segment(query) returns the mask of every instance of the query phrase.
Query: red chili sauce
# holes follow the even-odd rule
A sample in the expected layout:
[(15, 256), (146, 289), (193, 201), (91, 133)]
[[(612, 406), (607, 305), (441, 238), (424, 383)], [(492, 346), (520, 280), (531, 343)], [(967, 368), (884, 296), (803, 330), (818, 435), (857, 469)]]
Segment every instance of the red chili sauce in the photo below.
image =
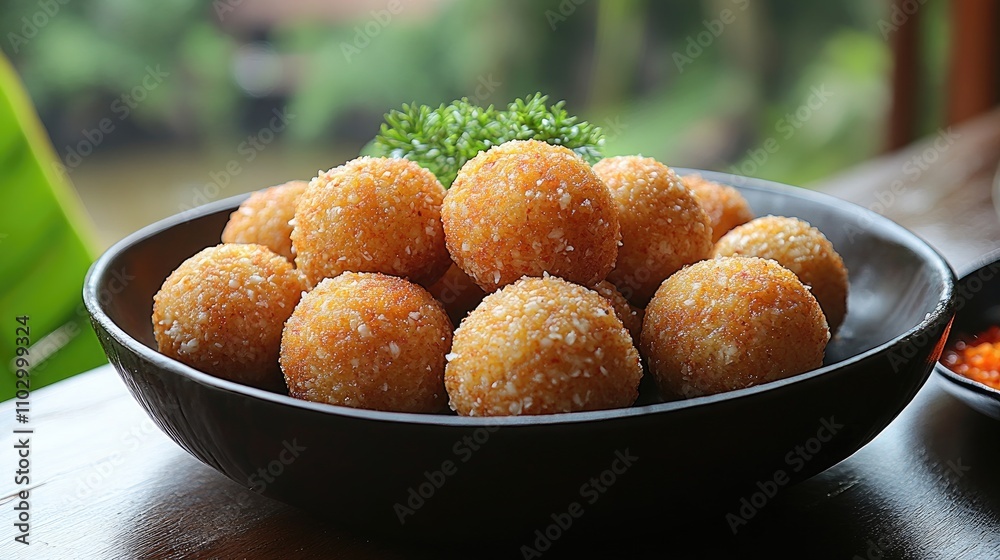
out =
[(970, 339), (960, 340), (944, 352), (941, 362), (952, 371), (996, 389), (1000, 389), (1000, 327), (993, 326)]

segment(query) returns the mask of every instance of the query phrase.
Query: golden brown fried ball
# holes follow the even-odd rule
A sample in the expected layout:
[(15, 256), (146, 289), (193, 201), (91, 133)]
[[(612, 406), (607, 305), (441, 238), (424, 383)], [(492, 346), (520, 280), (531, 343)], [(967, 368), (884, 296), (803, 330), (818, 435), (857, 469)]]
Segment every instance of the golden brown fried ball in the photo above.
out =
[(733, 187), (704, 179), (699, 175), (695, 174), (682, 177), (683, 182), (694, 194), (709, 216), (713, 232), (713, 243), (718, 241), (723, 235), (733, 228), (754, 219), (754, 214), (747, 200)]
[(642, 371), (638, 354), (628, 333), (609, 302), (593, 290), (550, 276), (541, 278), (524, 278), (487, 297), (457, 328), (445, 373), (445, 381), (452, 408), (462, 415), (476, 416), (531, 415), (625, 407), (636, 401)]
[(223, 244), (202, 250), (182, 263), (165, 281), (154, 298), (152, 319), (155, 337), (160, 352), (202, 371), (230, 380), (267, 389), (283, 388), (278, 357), (283, 324), (293, 311), (305, 287), (305, 281), (288, 260), (258, 244)]
[(440, 210), (445, 191), (433, 174), (411, 161), (403, 159), (361, 157), (319, 175), (312, 180), (298, 202), (291, 236), (296, 252), (296, 264), (306, 275), (312, 286), (327, 277), (334, 277), (345, 271), (378, 272), (404, 277), (426, 286), (437, 280), (451, 263), (444, 241)]
[(445, 356), (451, 344), (452, 326), (442, 306), (426, 290), (404, 279), (376, 273), (347, 273), (326, 279), (305, 295), (286, 324), (282, 338), (280, 362), (291, 395), (306, 400), (374, 410), (426, 413), (440, 412), (445, 406), (446, 396), (443, 380)]
[(569, 149), (533, 140), (508, 142), (481, 153), (463, 166), (448, 193), (442, 211), (447, 246), (455, 262), (488, 293), (527, 275), (538, 277), (546, 272), (584, 285), (593, 285), (603, 280), (614, 265), (620, 237), (617, 212), (607, 189), (585, 161)]
[(684, 185), (672, 169), (654, 159), (635, 156), (605, 158), (592, 168), (609, 188), (617, 205), (622, 233), (622, 245), (619, 249), (616, 263), (608, 278), (630, 302), (640, 307), (644, 307), (663, 280), (686, 265), (709, 257), (712, 246), (710, 219), (695, 197)]
[(802, 282), (809, 287), (825, 313), (831, 332), (835, 333), (844, 320), (847, 310), (848, 275), (842, 259), (822, 232), (805, 221), (795, 218), (769, 216), (756, 219), (729, 232), (715, 245), (713, 256), (752, 256), (774, 260), (797, 275)]
[(254, 193), (240, 205), (238, 209), (232, 213), (221, 236), (222, 243), (253, 243), (263, 245), (290, 261), (295, 259), (290, 236), (292, 229), (290, 222), (294, 216), (296, 201), (309, 183), (302, 181), (290, 181), (283, 184), (265, 189)]
[(454, 325), (460, 324), (462, 319), (480, 303), (486, 294), (475, 282), (475, 281), (457, 266), (453, 264), (440, 279), (427, 289), (435, 298), (443, 304)]
[(624, 296), (618, 291), (614, 285), (607, 281), (603, 281), (592, 288), (611, 303), (615, 311), (616, 316), (620, 319), (625, 327), (629, 332), (634, 344), (638, 347), (642, 327), (643, 315), (643, 310), (632, 306)]
[(792, 376), (821, 366), (829, 334), (825, 318), (815, 298), (793, 273), (770, 260), (754, 258), (721, 258), (699, 262), (669, 277), (658, 290), (646, 310), (641, 339), (643, 354), (664, 398), (688, 398), (739, 389)]

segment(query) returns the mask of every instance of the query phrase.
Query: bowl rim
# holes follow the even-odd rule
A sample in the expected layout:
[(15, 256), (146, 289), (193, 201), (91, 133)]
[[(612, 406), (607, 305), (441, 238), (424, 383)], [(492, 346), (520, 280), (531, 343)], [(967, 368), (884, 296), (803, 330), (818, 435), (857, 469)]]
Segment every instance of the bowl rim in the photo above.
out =
[(971, 391), (990, 398), (1000, 403), (1000, 391), (987, 385), (954, 372), (938, 361), (935, 365), (935, 371), (950, 383), (967, 391)]
[(710, 171), (676, 167), (678, 175), (699, 174), (708, 179), (747, 190), (779, 192), (784, 195), (838, 208), (874, 222), (897, 235), (901, 243), (941, 274), (944, 286), (932, 311), (920, 322), (886, 342), (840, 361), (787, 378), (737, 390), (688, 399), (614, 409), (563, 413), (544, 415), (477, 417), (368, 410), (308, 401), (244, 385), (208, 374), (161, 354), (129, 335), (105, 313), (100, 303), (98, 279), (106, 274), (111, 262), (120, 254), (137, 244), (191, 219), (226, 210), (232, 210), (252, 193), (246, 193), (219, 200), (170, 216), (140, 229), (112, 245), (91, 266), (84, 281), (83, 292), (84, 303), (93, 320), (120, 344), (160, 368), (214, 389), (267, 401), (273, 404), (370, 421), (476, 428), (498, 426), (535, 426), (617, 420), (713, 405), (722, 402), (752, 397), (763, 392), (778, 390), (789, 385), (805, 383), (886, 351), (908, 338), (949, 320), (954, 309), (955, 273), (945, 258), (919, 236), (878, 213), (827, 194), (766, 180)]
[[(939, 360), (935, 364), (934, 371), (954, 386), (989, 397), (1000, 403), (1000, 390), (952, 371)], [(962, 268), (956, 281), (956, 288), (965, 283), (968, 278), (978, 273), (987, 267), (1000, 264), (1000, 248), (989, 251), (977, 259), (971, 264)]]

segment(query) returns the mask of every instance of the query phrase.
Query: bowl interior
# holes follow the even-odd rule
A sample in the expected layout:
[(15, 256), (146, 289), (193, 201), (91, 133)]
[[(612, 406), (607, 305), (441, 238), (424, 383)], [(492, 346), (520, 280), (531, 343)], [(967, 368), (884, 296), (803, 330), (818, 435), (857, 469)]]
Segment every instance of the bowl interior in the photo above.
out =
[[(905, 229), (872, 212), (831, 197), (805, 190), (726, 174), (697, 171), (705, 177), (736, 186), (747, 199), (758, 216), (770, 214), (799, 217), (819, 228), (831, 241), (848, 268), (850, 285), (847, 317), (843, 325), (828, 347), (824, 367), (812, 374), (821, 374), (837, 364), (869, 354), (904, 335), (934, 315), (940, 315), (951, 297), (951, 270), (939, 255)], [(217, 244), (229, 215), (246, 196), (239, 196), (213, 203), (152, 225), (130, 236), (111, 249), (95, 268), (97, 276), (88, 280), (88, 288), (101, 312), (128, 337), (155, 351), (156, 346), (151, 326), (152, 298), (166, 277), (184, 260), (205, 247)], [(696, 171), (679, 169), (681, 175)], [(773, 382), (782, 385), (796, 379)]]

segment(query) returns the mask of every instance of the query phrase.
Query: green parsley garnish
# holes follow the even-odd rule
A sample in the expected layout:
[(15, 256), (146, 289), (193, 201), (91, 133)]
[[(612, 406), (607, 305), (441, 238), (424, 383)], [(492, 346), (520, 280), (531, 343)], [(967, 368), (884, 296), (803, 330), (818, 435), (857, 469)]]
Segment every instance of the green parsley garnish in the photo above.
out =
[(401, 110), (393, 110), (386, 114), (379, 134), (372, 143), (372, 155), (410, 159), (434, 173), (445, 187), (450, 187), (461, 167), (480, 152), (507, 141), (534, 139), (570, 148), (590, 163), (594, 163), (602, 157), (600, 150), (604, 142), (604, 134), (600, 128), (566, 113), (564, 100), (546, 107), (547, 96), (537, 93), (524, 100), (518, 99), (508, 105), (506, 110), (495, 109), (493, 105), (485, 108), (477, 106), (466, 97), (435, 109), (425, 105), (404, 104)]

